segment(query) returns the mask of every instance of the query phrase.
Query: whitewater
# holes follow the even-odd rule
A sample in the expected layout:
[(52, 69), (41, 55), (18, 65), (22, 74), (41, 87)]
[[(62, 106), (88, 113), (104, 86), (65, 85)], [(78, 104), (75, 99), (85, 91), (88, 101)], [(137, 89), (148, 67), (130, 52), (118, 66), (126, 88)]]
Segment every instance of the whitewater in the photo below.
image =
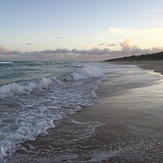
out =
[(0, 158), (3, 159), (11, 155), (17, 148), (21, 142), (28, 140), (35, 140), (39, 134), (47, 134), (47, 129), (55, 127), (53, 121), (57, 121), (63, 118), (75, 113), (79, 110), (84, 106), (88, 106), (92, 105), (97, 102), (95, 99), (96, 95), (95, 91), (97, 88), (97, 86), (104, 77), (104, 73), (102, 69), (98, 66), (93, 64), (89, 64), (69, 62), (65, 63), (66, 62), (1, 62), (0, 67), (0, 111), (1, 112), (0, 117)]

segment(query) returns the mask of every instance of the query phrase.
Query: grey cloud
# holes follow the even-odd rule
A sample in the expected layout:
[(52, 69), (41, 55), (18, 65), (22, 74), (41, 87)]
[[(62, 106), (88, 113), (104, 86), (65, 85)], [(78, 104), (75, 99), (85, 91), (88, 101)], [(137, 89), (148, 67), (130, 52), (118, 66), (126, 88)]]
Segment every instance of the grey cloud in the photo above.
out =
[(105, 45), (106, 44), (102, 43), (100, 44), (98, 45), (101, 46)]
[(110, 51), (110, 49), (104, 48), (105, 49), (94, 48), (93, 49), (87, 50), (77, 50), (75, 49), (71, 50), (71, 53), (83, 55), (95, 55), (96, 56), (101, 55), (105, 55), (109, 53)]
[(18, 55), (23, 54), (21, 52), (17, 51), (1, 51), (0, 49), (0, 55)]
[(63, 49), (59, 48), (55, 50), (47, 50), (39, 52), (39, 53), (46, 54), (65, 54), (70, 52), (71, 51), (67, 49)]
[(25, 44), (27, 45), (33, 45), (33, 43), (29, 43), (31, 42), (27, 43)]
[(116, 46), (116, 44), (110, 44), (108, 45), (107, 46), (107, 47)]
[(67, 61), (76, 60), (76, 61), (81, 59), (84, 60), (88, 60), (86, 59), (93, 60), (103, 60), (104, 56), (106, 59), (107, 57), (110, 58), (120, 57), (132, 55), (138, 55), (152, 53), (156, 52), (161, 51), (163, 50), (163, 48), (155, 47), (151, 49), (142, 49), (136, 46), (132, 46), (131, 47), (129, 39), (120, 44), (122, 49), (120, 50), (111, 50), (108, 48), (101, 49), (97, 48), (94, 48), (86, 50), (82, 50), (74, 49), (70, 50), (62, 48), (54, 49), (56, 50), (48, 50), (40, 51), (28, 52), (10, 51), (4, 51), (1, 47), (0, 52), (0, 59), (7, 58), (18, 60), (60, 60)]
[(82, 50), (72, 49), (72, 50), (57, 48), (59, 49), (53, 50), (48, 50), (37, 52), (28, 52), (31, 54), (40, 54), (44, 55), (59, 54), (70, 54), (85, 55), (104, 55), (109, 53), (110, 51), (110, 50), (106, 48), (104, 49), (95, 48), (87, 50)]

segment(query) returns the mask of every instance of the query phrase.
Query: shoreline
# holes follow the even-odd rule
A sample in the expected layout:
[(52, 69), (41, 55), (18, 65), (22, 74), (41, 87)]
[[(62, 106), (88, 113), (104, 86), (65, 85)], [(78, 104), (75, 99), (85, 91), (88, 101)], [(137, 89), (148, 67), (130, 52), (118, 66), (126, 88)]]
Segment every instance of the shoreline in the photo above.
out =
[[(75, 114), (63, 119), (53, 128), (48, 130), (48, 135), (44, 136), (40, 136), (34, 141), (28, 141), (24, 143), (22, 148), (16, 152), (16, 157), (21, 160), (28, 159), (31, 161), (41, 162), (46, 161), (50, 163), (53, 162), (106, 162), (151, 162), (161, 162), (163, 158), (162, 138), (163, 132), (162, 126), (163, 122), (162, 115), (163, 115), (162, 104), (161, 102), (157, 103), (154, 98), (152, 92), (145, 93), (149, 88), (154, 90), (154, 88), (150, 86), (147, 88), (145, 87), (129, 89), (119, 93), (114, 96), (110, 96), (108, 85), (108, 81), (106, 78), (98, 87), (100, 88), (96, 91), (97, 95), (97, 99), (101, 102), (92, 106), (83, 108)], [(157, 67), (158, 62), (142, 62), (136, 63), (122, 62), (114, 63), (117, 64), (125, 64), (136, 65), (144, 69), (150, 69), (162, 73), (161, 68), (162, 64), (158, 69), (153, 69), (155, 65)], [(143, 99), (136, 95), (142, 92)], [(113, 63), (112, 61), (107, 63)], [(159, 62), (160, 65), (163, 62)]]
[(154, 70), (152, 71), (157, 72), (163, 74), (163, 60), (154, 60), (152, 61), (146, 60), (142, 61), (120, 61), (114, 62), (116, 61), (109, 61), (105, 63), (116, 64), (123, 64), (136, 65), (144, 69)]

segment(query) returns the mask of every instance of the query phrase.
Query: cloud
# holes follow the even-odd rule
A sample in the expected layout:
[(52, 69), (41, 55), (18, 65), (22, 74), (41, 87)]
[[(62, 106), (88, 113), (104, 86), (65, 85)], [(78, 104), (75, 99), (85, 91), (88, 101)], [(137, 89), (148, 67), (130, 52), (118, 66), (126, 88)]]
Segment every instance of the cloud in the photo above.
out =
[(134, 34), (154, 34), (158, 33), (160, 33), (158, 34), (163, 33), (163, 28), (154, 28), (150, 29), (138, 30), (136, 30), (134, 32)]
[(113, 33), (114, 34), (122, 34), (126, 33), (135, 34), (143, 34), (158, 33), (163, 32), (163, 28), (158, 28), (144, 29), (129, 28), (124, 29), (126, 28), (119, 28), (113, 27), (115, 28), (109, 28), (109, 32)]
[(106, 44), (102, 43), (100, 44), (98, 45), (101, 46), (105, 45)]
[(108, 44), (107, 47), (117, 46), (116, 45), (116, 44)]
[[(135, 55), (146, 54), (153, 53), (161, 51), (163, 51), (163, 47), (156, 47), (144, 49), (142, 49), (136, 45), (131, 45), (131, 43), (130, 39), (126, 39), (126, 40), (121, 43), (120, 42), (121, 50), (119, 52), (121, 52), (121, 55)], [(118, 54), (118, 52), (116, 53)]]
[(110, 29), (109, 27), (109, 32), (117, 34), (131, 32), (133, 32), (135, 30), (132, 28), (127, 29), (121, 28), (111, 27)]
[(130, 50), (131, 48), (131, 44), (130, 39), (125, 40), (124, 42), (120, 43), (120, 45), (123, 51), (124, 50)]
[(55, 50), (48, 50), (37, 52), (39, 53), (47, 55), (50, 54), (65, 54), (70, 53), (70, 50), (66, 49), (63, 49), (59, 48)]
[(10, 56), (8, 55), (21, 55), (22, 53), (18, 51), (13, 51), (15, 50), (11, 51), (7, 48), (3, 46), (0, 45), (0, 60), (2, 55), (8, 56), (6, 55)]
[(5, 47), (0, 45), (0, 53), (3, 52), (8, 52), (10, 50)]
[[(119, 42), (120, 48), (119, 50), (112, 50), (108, 48), (102, 48), (104, 49), (98, 48), (94, 48), (85, 50), (71, 49), (71, 50), (63, 48), (59, 48), (54, 50), (49, 50), (28, 52), (10, 51), (2, 46), (0, 46), (0, 59), (4, 59), (7, 58), (11, 60), (25, 60), (50, 61), (91, 61), (102, 60), (106, 59), (126, 56), (133, 55), (137, 55), (153, 53), (161, 51), (163, 51), (163, 47), (156, 47), (145, 49), (143, 49), (135, 45), (132, 45), (130, 39), (126, 39), (126, 40), (120, 43)], [(115, 46), (115, 44), (109, 44), (109, 46)]]
[(134, 54), (135, 55), (144, 53), (145, 51), (149, 51), (149, 48), (148, 50), (146, 49), (147, 50), (139, 48), (137, 45), (131, 45), (131, 43), (130, 39), (127, 39), (121, 43), (120, 44), (121, 49), (121, 53), (123, 53), (127, 55), (129, 54), (132, 55)]
[(33, 43), (29, 43), (31, 42), (27, 43), (25, 44), (27, 45), (33, 45)]
[(160, 51), (163, 51), (163, 47), (154, 47), (150, 50), (152, 54), (153, 53), (158, 52)]

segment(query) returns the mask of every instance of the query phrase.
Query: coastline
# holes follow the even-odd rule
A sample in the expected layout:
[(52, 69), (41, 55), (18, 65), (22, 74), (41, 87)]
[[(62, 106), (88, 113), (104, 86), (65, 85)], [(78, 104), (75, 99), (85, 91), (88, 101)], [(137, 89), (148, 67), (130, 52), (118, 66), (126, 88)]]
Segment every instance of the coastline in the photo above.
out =
[[(45, 136), (40, 136), (34, 141), (30, 141), (23, 143), (23, 148), (17, 151), (15, 156), (20, 160), (26, 159), (30, 162), (31, 161), (41, 162), (45, 161), (50, 163), (53, 162), (94, 162), (92, 163), (101, 162), (161, 162), (163, 158), (162, 139), (163, 132), (162, 127), (163, 121), (162, 117), (163, 113), (161, 99), (155, 99), (150, 91), (146, 93), (147, 89), (143, 87), (124, 91), (114, 96), (110, 96), (108, 85), (108, 80), (106, 79), (98, 86), (99, 88), (96, 92), (98, 96), (99, 103), (89, 107), (86, 107), (79, 111), (75, 114), (67, 118), (62, 119), (60, 123), (54, 128), (49, 130), (49, 134)], [(158, 61), (154, 62), (119, 62), (114, 64), (124, 64), (137, 65), (144, 69), (150, 69), (162, 73), (161, 68), (161, 60), (159, 63), (159, 67), (157, 67)], [(136, 95), (142, 93), (143, 99)], [(161, 101), (157, 104), (158, 100)], [(12, 163), (12, 160), (8, 161)], [(151, 87), (151, 89), (155, 89)]]
[(131, 62), (127, 61), (116, 61), (118, 62), (112, 61), (108, 61), (108, 63), (115, 64), (125, 64), (136, 65), (144, 69), (154, 70), (152, 71), (157, 72), (158, 72), (162, 74), (163, 74), (163, 60), (152, 60), (154, 61), (149, 60), (145, 60), (143, 61), (129, 61)]
[[(146, 163), (147, 162), (162, 162), (163, 157), (162, 153), (163, 153), (162, 143), (163, 141), (162, 137), (163, 133), (162, 126), (163, 122), (162, 115), (163, 117), (163, 112), (161, 99), (157, 101), (157, 96), (155, 100), (152, 92), (146, 93), (148, 89), (155, 91), (158, 89), (157, 85), (142, 88), (138, 88), (118, 94), (114, 96), (110, 97), (107, 88), (108, 82), (103, 81), (96, 92), (100, 101), (100, 103), (92, 106), (85, 109), (73, 116), (77, 120), (86, 122), (91, 120), (94, 121), (100, 121), (102, 123), (102, 127), (96, 129), (95, 135), (92, 136), (87, 142), (88, 145), (91, 144), (93, 149), (99, 149), (96, 151), (102, 151), (95, 155), (95, 158), (100, 158), (93, 162), (135, 162), (135, 163), (140, 162)], [(163, 74), (163, 60), (159, 61), (153, 61), (117, 62), (114, 64), (124, 64), (135, 65), (143, 69), (146, 69)], [(137, 97), (137, 92), (144, 94), (141, 96), (147, 96), (142, 100), (141, 97)], [(130, 151), (131, 157), (125, 152)], [(162, 83), (159, 87), (163, 87)], [(89, 149), (87, 152), (89, 153)], [(105, 154), (105, 150), (107, 151)]]

